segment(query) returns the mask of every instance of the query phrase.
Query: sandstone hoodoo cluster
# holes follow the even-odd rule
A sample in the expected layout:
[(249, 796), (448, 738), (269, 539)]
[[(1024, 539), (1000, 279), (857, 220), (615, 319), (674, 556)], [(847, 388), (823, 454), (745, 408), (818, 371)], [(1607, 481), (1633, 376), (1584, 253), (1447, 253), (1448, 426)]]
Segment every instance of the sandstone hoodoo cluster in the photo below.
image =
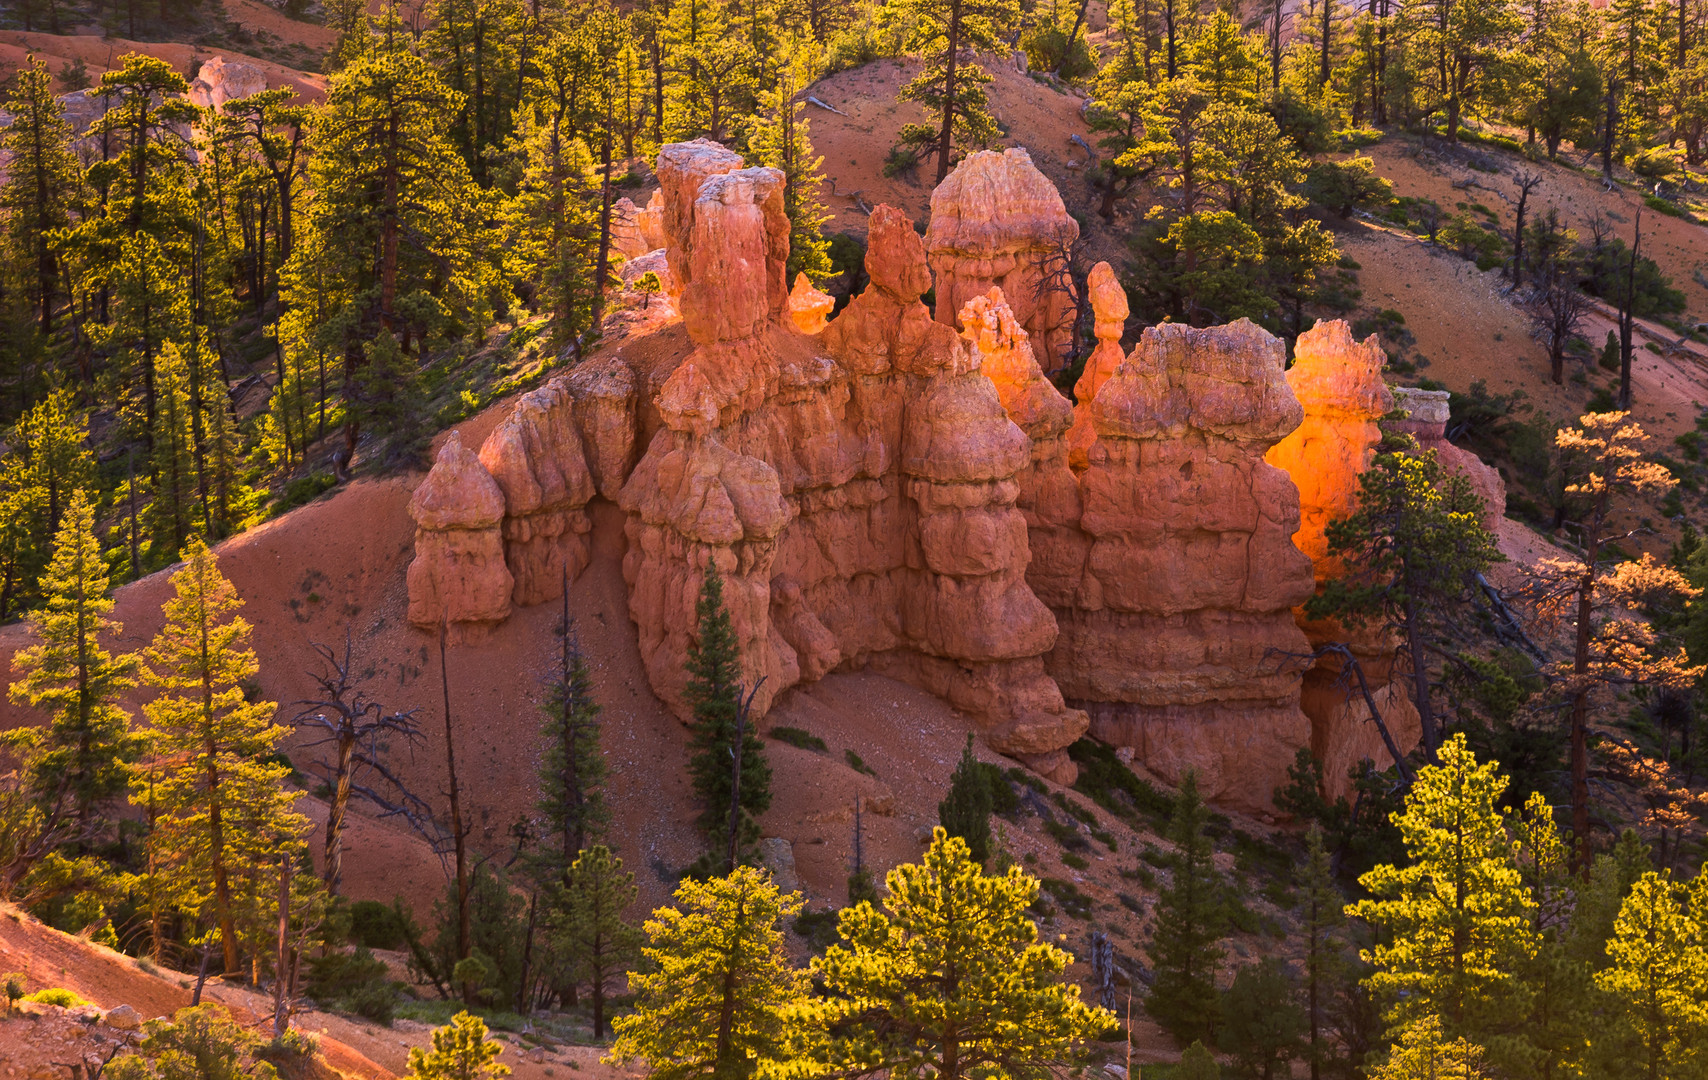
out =
[[(1339, 322), (1302, 336), (1291, 372), (1280, 342), (1247, 321), (1203, 330), (1170, 324), (1148, 329), (1129, 355), (1120, 346), (1128, 302), (1107, 264), (1088, 277), (1098, 342), (1070, 401), (1045, 376), (1061, 357), (1073, 300), (1053, 286), (1052, 263), (1077, 233), (1056, 192), (1021, 150), (973, 154), (936, 191), (924, 240), (901, 212), (881, 206), (870, 217), (865, 288), (841, 313), (806, 280), (785, 281), (789, 226), (782, 210), (782, 175), (699, 140), (660, 151), (659, 190), (644, 210), (629, 208), (621, 239), (632, 261), (663, 259), (666, 297), (690, 344), (674, 367), (637, 371), (608, 351), (520, 399), (475, 455), (452, 436), (410, 506), (419, 531), (409, 578), (411, 621), (423, 627), (487, 624), (552, 597), (588, 563), (588, 502), (603, 497), (625, 511), (630, 611), (653, 689), (679, 713), (696, 599), (708, 567), (716, 564), (760, 713), (779, 693), (842, 667), (869, 667), (931, 690), (977, 720), (991, 746), (1062, 782), (1075, 774), (1065, 748), (1085, 733), (1125, 747), (1168, 781), (1195, 769), (1210, 796), (1260, 808), (1301, 745), (1336, 763), (1381, 753), (1330, 671), (1308, 670), (1310, 645), (1324, 634), (1296, 612), (1331, 568), (1321, 535), (1328, 519), (1348, 509), (1391, 402), (1374, 341), (1357, 345)], [(1389, 687), (1382, 640), (1360, 641), (1406, 735), (1402, 690)], [(920, 300), (935, 284), (936, 318)]]

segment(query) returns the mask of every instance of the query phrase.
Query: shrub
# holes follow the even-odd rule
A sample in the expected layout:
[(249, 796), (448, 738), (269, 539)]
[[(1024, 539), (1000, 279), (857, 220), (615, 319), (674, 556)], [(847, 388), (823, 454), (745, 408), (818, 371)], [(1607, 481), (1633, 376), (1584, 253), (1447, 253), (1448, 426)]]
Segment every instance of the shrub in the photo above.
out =
[(1093, 906), (1093, 899), (1071, 882), (1048, 877), (1040, 879), (1041, 891), (1049, 895), (1061, 908), (1063, 912), (1073, 918), (1081, 920), (1089, 919)]
[(1391, 182), (1376, 174), (1373, 159), (1366, 157), (1356, 157), (1343, 161), (1324, 161), (1313, 164), (1307, 174), (1304, 193), (1311, 202), (1346, 219), (1357, 208), (1386, 206), (1392, 199), (1393, 187)]
[(0, 973), (0, 988), (4, 989), (7, 1005), (7, 1014), (14, 1010), (19, 999), (23, 997), (28, 976), (21, 972)]
[(68, 989), (56, 987), (42, 989), (22, 997), (25, 1002), (50, 1005), (68, 1009), (92, 1004)]
[(1020, 44), (1027, 57), (1030, 69), (1040, 72), (1051, 72), (1064, 79), (1074, 80), (1095, 72), (1097, 65), (1097, 58), (1084, 34), (1087, 27), (1082, 24), (1079, 32), (1072, 41), (1068, 41), (1068, 30), (1060, 26), (1041, 23), (1022, 34)]
[(852, 749), (846, 749), (844, 755), (846, 763), (857, 772), (873, 777), (877, 776), (876, 772), (864, 762), (861, 756)]
[(821, 752), (826, 752), (828, 748), (824, 740), (802, 729), (788, 726), (778, 726), (770, 729), (768, 734), (771, 738), (797, 748)]
[(400, 900), (389, 906), (368, 899), (351, 903), (349, 907), (350, 927), (349, 935), (352, 942), (370, 949), (396, 950), (404, 945), (406, 937), (407, 916), (402, 909)]
[(307, 995), (323, 1008), (360, 1016), (390, 1026), (404, 984), (391, 979), (386, 965), (372, 955), (366, 947), (359, 946), (350, 953), (336, 952), (308, 959)]
[(1089, 850), (1089, 843), (1071, 823), (1058, 821), (1047, 821), (1044, 826), (1046, 832), (1065, 848), (1071, 851), (1080, 851)]

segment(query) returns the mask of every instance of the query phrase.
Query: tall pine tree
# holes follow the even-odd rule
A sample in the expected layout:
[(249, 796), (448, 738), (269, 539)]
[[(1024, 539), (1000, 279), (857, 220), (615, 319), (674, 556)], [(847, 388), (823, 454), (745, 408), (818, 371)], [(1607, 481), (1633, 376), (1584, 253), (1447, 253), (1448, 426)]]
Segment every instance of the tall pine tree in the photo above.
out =
[(989, 859), (991, 842), (990, 818), (993, 800), (985, 770), (973, 755), (973, 736), (969, 733), (961, 758), (951, 780), (949, 793), (939, 806), (939, 822), (950, 836), (959, 837), (967, 843), (974, 862), (982, 866)]
[[(744, 711), (739, 644), (723, 601), (723, 579), (714, 562), (708, 564), (696, 610), (699, 631), (688, 647), (686, 701), (692, 709), (690, 774), (702, 808), (700, 826), (707, 839), (717, 845), (725, 838), (732, 811), (731, 803), (735, 788), (738, 722)], [(738, 846), (748, 846), (757, 836), (755, 818), (769, 807), (771, 771), (764, 755), (763, 744), (751, 723), (741, 724)]]
[(541, 849), (535, 857), (535, 877), (543, 886), (560, 882), (582, 851), (602, 839), (610, 818), (603, 792), (606, 768), (600, 743), (600, 707), (593, 698), (591, 678), (584, 655), (569, 623), (566, 603), (561, 638), (560, 668), (549, 683), (547, 696), (541, 707), (545, 745), (540, 764), (540, 798), (537, 806), (546, 826)]
[(244, 602), (219, 570), (215, 556), (198, 537), (190, 539), (183, 568), (171, 576), (174, 595), (164, 605), (165, 624), (145, 653), (147, 682), (162, 692), (143, 709), (153, 729), (152, 761), (140, 771), (132, 801), (146, 805), (156, 821), (149, 845), (172, 868), (168, 880), (180, 907), (210, 919), (221, 946), (225, 973), (239, 971), (238, 910), (251, 899), (237, 892), (242, 881), (266, 884), (267, 876), (254, 874), (257, 864), (276, 869), (279, 859), (300, 848), (309, 823), (292, 808), (296, 797), (281, 786), (291, 769), (278, 761), (279, 745), (287, 730), (273, 723), (274, 702), (246, 700), (245, 687), (259, 671), (248, 624), (237, 612)]
[[(136, 683), (137, 660), (133, 654), (111, 655), (99, 640), (116, 636), (122, 627), (109, 617), (114, 604), (108, 595), (108, 574), (94, 532), (94, 511), (83, 491), (72, 492), (57, 538), (53, 559), (42, 579), (45, 602), (29, 621), (40, 643), (18, 651), (12, 665), (21, 678), (10, 687), (13, 700), (46, 713), (47, 727), (34, 730), (29, 760), (30, 784), (53, 802), (62, 801), (76, 823), (75, 834), (81, 847), (98, 841), (105, 827), (105, 804), (125, 790), (128, 762), (137, 751), (129, 731), (129, 714), (117, 698)], [(54, 808), (42, 807), (51, 817)]]
[(1179, 788), (1166, 836), (1175, 849), (1167, 861), (1172, 880), (1160, 894), (1151, 953), (1157, 976), (1144, 1006), (1156, 1021), (1181, 1042), (1211, 1038), (1219, 1020), (1220, 1003), (1214, 980), (1222, 949), (1226, 914), (1220, 898), (1222, 879), (1213, 862), (1213, 846), (1205, 831), (1209, 812), (1197, 790), (1195, 774), (1189, 772)]
[(569, 963), (573, 981), (589, 990), (594, 1039), (604, 1038), (607, 998), (616, 983), (639, 957), (640, 932), (623, 920), (623, 913), (638, 894), (633, 874), (623, 870), (623, 862), (601, 843), (581, 852), (566, 873), (556, 899), (553, 925), (554, 947)]

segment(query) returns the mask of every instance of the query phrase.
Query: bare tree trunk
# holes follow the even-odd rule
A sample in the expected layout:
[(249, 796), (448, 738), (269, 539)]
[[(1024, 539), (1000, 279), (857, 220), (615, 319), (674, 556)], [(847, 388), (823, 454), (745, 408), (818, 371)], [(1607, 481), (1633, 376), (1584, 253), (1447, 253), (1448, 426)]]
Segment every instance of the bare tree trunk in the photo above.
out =
[[(469, 898), (469, 881), (466, 857), (466, 834), (462, 820), (454, 751), (454, 740), (451, 716), (446, 647), (449, 623), (442, 618), (439, 638), (449, 794), (455, 861), (458, 910), (457, 944), (458, 960), (466, 959), (470, 955), (471, 921)], [(472, 1004), (474, 986), (466, 983), (462, 989), (465, 1002)]]
[(288, 986), (290, 893), (291, 873), (291, 862), (288, 855), (281, 859), (279, 881), (277, 944), (273, 1033), (275, 1039), (282, 1037), (288, 1028), (289, 1004)]

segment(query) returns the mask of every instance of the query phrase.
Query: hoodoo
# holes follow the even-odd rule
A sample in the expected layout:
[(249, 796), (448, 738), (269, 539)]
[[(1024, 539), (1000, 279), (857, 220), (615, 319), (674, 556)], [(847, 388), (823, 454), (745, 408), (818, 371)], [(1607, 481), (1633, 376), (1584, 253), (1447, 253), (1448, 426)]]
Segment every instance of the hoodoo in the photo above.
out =
[[(1049, 263), (1077, 233), (1057, 194), (1021, 150), (971, 155), (936, 192), (924, 241), (903, 213), (882, 205), (870, 216), (865, 289), (834, 319), (830, 297), (784, 275), (789, 233), (777, 170), (752, 167), (714, 142), (666, 145), (657, 165), (661, 188), (623, 239), (631, 247), (660, 242), (666, 286), (688, 344), (662, 366), (635, 369), (616, 351), (592, 358), (519, 401), (474, 457), (452, 437), (418, 495), (418, 559), (410, 574), (412, 622), (489, 621), (548, 597), (586, 564), (587, 501), (604, 497), (626, 512), (628, 602), (652, 689), (680, 715), (695, 601), (708, 566), (717, 565), (760, 714), (780, 693), (840, 668), (869, 667), (930, 690), (977, 720), (992, 747), (1063, 783), (1076, 775), (1065, 748), (1085, 733), (1122, 746), (1170, 782), (1194, 769), (1207, 795), (1260, 808), (1302, 745), (1335, 764), (1377, 754), (1359, 713), (1333, 698), (1332, 672), (1306, 671), (1314, 630), (1294, 613), (1331, 568), (1321, 537), (1328, 518), (1347, 510), (1389, 404), (1378, 351), (1332, 322), (1300, 338), (1298, 364), (1286, 373), (1281, 342), (1247, 321), (1217, 328), (1151, 327), (1129, 354), (1121, 349), (1128, 302), (1108, 265), (1097, 265), (1088, 280), (1098, 342), (1070, 401), (1048, 380), (1072, 301), (1049, 285)], [(936, 318), (920, 300), (936, 284)]]

